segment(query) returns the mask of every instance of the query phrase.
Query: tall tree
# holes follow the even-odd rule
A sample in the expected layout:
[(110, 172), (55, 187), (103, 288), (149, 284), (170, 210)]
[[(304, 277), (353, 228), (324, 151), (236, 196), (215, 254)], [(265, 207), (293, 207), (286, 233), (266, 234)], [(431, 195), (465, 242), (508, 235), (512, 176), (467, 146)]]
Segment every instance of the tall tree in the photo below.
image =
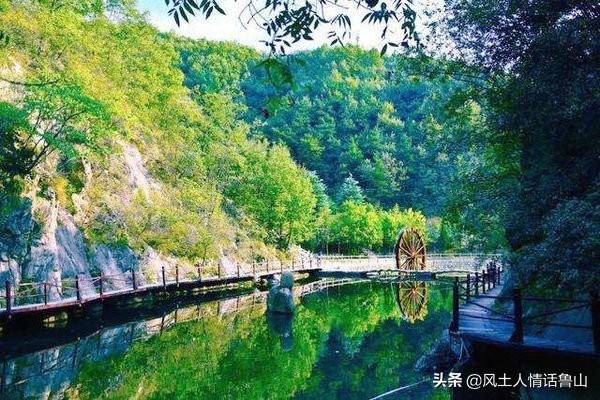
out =
[(599, 220), (600, 148), (600, 115), (597, 111), (600, 107), (600, 3), (586, 0), (560, 1), (515, 1), (448, 0), (446, 4), (447, 21), (443, 27), (460, 50), (464, 61), (479, 68), (488, 78), (487, 98), (494, 110), (495, 132), (490, 149), (500, 155), (497, 160), (502, 163), (502, 154), (513, 145), (516, 138), (520, 144), (520, 174), (517, 184), (509, 187), (501, 201), (509, 205), (503, 216), (510, 244), (514, 252), (514, 265), (526, 280), (536, 277), (551, 287), (562, 284), (566, 287), (596, 287), (600, 281), (600, 272), (594, 267), (600, 263), (600, 243), (597, 238)]

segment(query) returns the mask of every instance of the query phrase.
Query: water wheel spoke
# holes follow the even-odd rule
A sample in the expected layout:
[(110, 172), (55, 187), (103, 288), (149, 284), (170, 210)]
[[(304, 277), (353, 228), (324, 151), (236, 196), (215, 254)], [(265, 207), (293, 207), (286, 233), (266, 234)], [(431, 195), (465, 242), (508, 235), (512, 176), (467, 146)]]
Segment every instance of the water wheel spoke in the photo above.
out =
[(402, 240), (401, 240), (399, 248), (404, 251), (408, 256), (409, 254), (410, 256), (411, 252), (410, 244)]
[(422, 237), (416, 229), (412, 228), (405, 228), (402, 232), (396, 244), (396, 264), (398, 269), (421, 270), (425, 269), (426, 265), (425, 255), (426, 257), (425, 244)]
[(399, 265), (399, 269), (403, 269), (404, 266), (412, 260), (409, 258), (405, 258)]

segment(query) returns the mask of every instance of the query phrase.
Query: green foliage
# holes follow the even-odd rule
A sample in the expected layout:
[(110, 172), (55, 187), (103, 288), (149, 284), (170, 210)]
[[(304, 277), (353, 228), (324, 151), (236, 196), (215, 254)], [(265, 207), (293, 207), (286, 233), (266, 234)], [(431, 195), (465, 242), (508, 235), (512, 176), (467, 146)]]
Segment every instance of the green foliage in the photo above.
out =
[(288, 245), (309, 239), (312, 234), (312, 217), (316, 204), (312, 183), (306, 171), (299, 168), (292, 162), (288, 150), (280, 146), (270, 147), (262, 143), (258, 143), (246, 153), (246, 163), (235, 185), (226, 190), (227, 195), (240, 205), (241, 210), (257, 221), (264, 230), (264, 239), (267, 243), (276, 244), (281, 248), (287, 248)]
[(382, 228), (377, 211), (371, 204), (357, 203), (349, 201), (342, 204), (339, 211), (334, 215), (332, 223), (332, 236), (333, 242), (338, 244), (338, 252), (346, 254), (357, 254), (367, 249), (376, 249), (381, 247), (383, 240), (383, 235)]
[(350, 254), (359, 254), (367, 250), (392, 253), (401, 229), (408, 227), (416, 228), (425, 235), (426, 229), (426, 220), (424, 215), (411, 209), (401, 210), (397, 205), (388, 211), (378, 209), (370, 204), (350, 202), (346, 200), (332, 216), (330, 242), (339, 253)]
[[(482, 238), (496, 237), (493, 244), (502, 243), (502, 230), (495, 229), (500, 219), (483, 216), (475, 223), (462, 225), (458, 202), (452, 202), (453, 179), (494, 163), (495, 157), (478, 156), (479, 148), (466, 141), (468, 131), (484, 131), (483, 103), (459, 98), (471, 85), (445, 78), (418, 79), (411, 70), (436, 63), (396, 56), (385, 58), (378, 53), (353, 47), (315, 50), (280, 59), (264, 59), (256, 51), (229, 43), (194, 41), (159, 33), (134, 12), (130, 1), (47, 2), (23, 1), (0, 14), (0, 22), (11, 40), (0, 48), (0, 64), (11, 87), (10, 103), (1, 110), (5, 128), (2, 165), (22, 170), (5, 172), (6, 177), (40, 174), (40, 187), (52, 187), (60, 204), (75, 214), (89, 241), (126, 243), (141, 252), (146, 246), (192, 261), (217, 256), (226, 248), (250, 252), (244, 256), (257, 256), (265, 244), (283, 250), (291, 244), (302, 244), (317, 252), (337, 246), (339, 251), (390, 251), (400, 228), (414, 223), (425, 232), (425, 218), (413, 209), (441, 216), (456, 230), (443, 246), (484, 246)], [(493, 226), (479, 236), (477, 228)], [(451, 102), (454, 110), (442, 106)]]
[[(2, 139), (2, 172), (8, 178), (44, 172), (40, 186), (53, 188), (60, 204), (76, 214), (89, 241), (127, 244), (139, 252), (149, 245), (164, 253), (192, 260), (218, 256), (225, 249), (259, 247), (261, 242), (284, 249), (290, 244), (310, 239), (313, 234), (315, 198), (307, 172), (295, 165), (285, 148), (247, 138), (249, 126), (239, 118), (246, 109), (232, 100), (232, 95), (241, 92), (241, 81), (259, 57), (256, 52), (237, 46), (187, 41), (158, 33), (134, 12), (130, 1), (50, 2), (19, 2), (0, 17), (0, 22), (12, 40), (0, 50), (4, 57), (0, 61), (7, 74), (12, 72), (15, 62), (22, 71), (17, 78), (6, 79), (14, 84), (14, 89), (23, 88), (23, 96), (13, 96), (10, 103), (1, 103)], [(224, 51), (204, 57), (208, 47)], [(108, 14), (119, 17), (118, 24), (108, 18)]]
[[(262, 42), (271, 53), (285, 54), (296, 42), (313, 40), (312, 33), (329, 26), (327, 37), (331, 46), (338, 44), (342, 45), (351, 37), (351, 20), (345, 10), (352, 7), (365, 11), (361, 22), (381, 26), (381, 38), (385, 40), (381, 53), (385, 53), (388, 47), (408, 46), (412, 42), (420, 43), (415, 29), (416, 13), (410, 0), (398, 0), (389, 6), (383, 1), (380, 5), (378, 0), (344, 0), (339, 4), (323, 4), (322, 2), (310, 0), (300, 4), (288, 0), (277, 2), (265, 0), (264, 4), (257, 5), (251, 2), (245, 3), (239, 17), (265, 31), (266, 37)], [(225, 11), (216, 0), (164, 0), (174, 20), (179, 27), (183, 19), (187, 24), (197, 12), (208, 20), (214, 10), (225, 16)], [(388, 29), (392, 30), (396, 29), (402, 32), (402, 37), (388, 39)], [(338, 13), (331, 18), (326, 15), (329, 8)]]
[(14, 177), (24, 176), (28, 174), (29, 170), (29, 166), (35, 155), (29, 147), (25, 145), (26, 138), (32, 134), (32, 129), (27, 119), (27, 113), (23, 110), (6, 102), (0, 102), (0, 185), (5, 185)]
[(52, 84), (33, 88), (28, 91), (24, 99), (24, 108), (32, 119), (36, 121), (32, 129), (36, 130), (35, 143), (30, 147), (28, 142), (23, 145), (33, 148), (35, 157), (28, 166), (30, 172), (41, 161), (46, 157), (56, 151), (65, 158), (70, 159), (79, 155), (79, 149), (95, 147), (100, 137), (108, 136), (110, 127), (109, 116), (101, 103), (85, 94), (79, 86), (73, 85), (56, 85)]
[[(484, 209), (465, 215), (464, 211), (469, 210), (467, 190), (475, 194), (502, 189), (492, 185), (484, 187), (476, 177), (480, 173), (514, 175), (518, 168), (507, 162), (499, 163), (494, 152), (483, 152), (478, 138), (487, 134), (488, 126), (485, 99), (473, 99), (472, 92), (476, 86), (441, 74), (455, 66), (426, 58), (382, 57), (376, 52), (350, 47), (342, 49), (319, 49), (288, 57), (286, 64), (291, 70), (294, 86), (273, 88), (264, 78), (264, 71), (256, 66), (256, 59), (239, 50), (232, 49), (230, 44), (204, 45), (191, 43), (184, 46), (183, 55), (196, 47), (194, 62), (182, 62), (188, 84), (197, 91), (196, 100), (206, 105), (205, 98), (216, 92), (233, 100), (243, 112), (236, 114), (249, 124), (251, 135), (286, 145), (297, 162), (314, 172), (325, 185), (328, 197), (336, 200), (338, 205), (349, 199), (358, 202), (366, 201), (388, 210), (395, 206), (424, 210), (427, 215), (444, 217), (446, 234), (453, 225), (452, 238), (446, 237), (443, 244), (432, 238), (431, 245), (449, 250), (466, 247), (493, 251), (505, 244), (504, 233), (497, 213), (488, 216)], [(325, 250), (331, 242), (331, 213), (327, 212), (315, 220), (315, 239), (305, 244), (314, 249)], [(218, 64), (217, 70), (209, 67), (209, 61), (222, 56), (232, 65), (231, 70)], [(233, 84), (216, 87), (210, 83), (219, 80), (222, 74)], [(267, 104), (274, 98), (279, 106), (274, 114)], [(429, 78), (426, 72), (431, 68), (441, 73)], [(231, 75), (231, 71), (240, 71), (239, 75)], [(389, 250), (388, 243), (382, 249)]]
[(600, 10), (597, 3), (583, 0), (564, 2), (517, 2), (508, 7), (500, 3), (465, 0), (446, 1), (447, 17), (441, 27), (448, 32), (470, 64), (479, 70), (481, 91), (470, 94), (487, 102), (491, 117), (488, 131), (472, 136), (482, 155), (477, 163), (466, 161), (462, 180), (467, 184), (462, 203), (454, 212), (463, 221), (476, 222), (475, 229), (501, 225), (513, 251), (512, 266), (524, 282), (551, 288), (598, 287), (598, 276), (588, 268), (597, 264), (598, 244), (596, 240), (597, 220), (600, 142), (597, 137), (600, 115), (597, 111), (600, 105), (600, 82), (596, 77), (600, 64)]
[(380, 216), (383, 233), (383, 238), (382, 249), (389, 254), (393, 253), (397, 241), (400, 233), (403, 228), (415, 228), (427, 238), (428, 231), (426, 225), (426, 217), (420, 212), (411, 210), (413, 209), (400, 210), (398, 206), (395, 206), (388, 211), (380, 211)]
[(365, 199), (361, 188), (358, 182), (354, 179), (351, 173), (344, 181), (344, 182), (340, 188), (338, 196), (338, 203), (341, 204), (347, 201), (351, 201), (355, 203), (362, 203)]

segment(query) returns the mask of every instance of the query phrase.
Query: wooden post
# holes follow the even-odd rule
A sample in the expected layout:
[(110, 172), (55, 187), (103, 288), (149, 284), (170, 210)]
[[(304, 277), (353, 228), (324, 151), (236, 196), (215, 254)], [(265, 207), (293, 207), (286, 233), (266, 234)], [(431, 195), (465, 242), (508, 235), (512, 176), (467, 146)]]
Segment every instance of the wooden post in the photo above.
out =
[(487, 278), (487, 274), (485, 270), (482, 273), (482, 293), (485, 294), (487, 290), (486, 288)]
[(479, 273), (477, 272), (475, 272), (474, 291), (475, 296), (478, 296), (479, 294)]
[(76, 287), (76, 292), (77, 300), (80, 304), (82, 300), (82, 298), (80, 290), (80, 277), (79, 273), (76, 277), (75, 285)]
[(452, 321), (449, 330), (452, 332), (457, 332), (459, 328), (459, 288), (458, 277), (455, 278), (453, 285), (453, 312)]
[(254, 277), (256, 274), (256, 263), (254, 259), (252, 262), (252, 273)]
[(466, 302), (469, 302), (470, 300), (470, 278), (471, 280), (470, 275), (471, 274), (467, 274), (466, 285)]
[(137, 285), (135, 272), (132, 267), (131, 271), (132, 279), (132, 286), (134, 291), (138, 290), (137, 289)]
[(523, 325), (522, 300), (521, 293), (520, 289), (516, 288), (513, 292), (514, 318), (514, 331), (510, 339), (510, 342), (523, 343)]
[(11, 312), (12, 306), (12, 291), (10, 279), (5, 281), (6, 299), (6, 309), (8, 314), (12, 313)]
[(48, 291), (47, 282), (43, 282), (43, 287), (44, 301), (44, 305), (47, 305), (48, 303)]
[(179, 286), (179, 266), (177, 263), (175, 266), (175, 271), (176, 285)]
[(166, 289), (166, 284), (165, 273), (165, 269), (163, 265), (162, 267), (162, 277), (163, 289)]
[(238, 261), (236, 262), (237, 266), (237, 275), (239, 279), (240, 276), (240, 262)]
[(292, 271), (294, 270), (295, 266), (294, 260), (292, 257), (291, 267)]
[(101, 299), (102, 298), (104, 293), (104, 289), (103, 285), (104, 279), (104, 274), (102, 271), (100, 274), (99, 289)]
[(598, 299), (598, 291), (592, 291), (590, 298), (590, 307), (592, 323), (592, 327), (594, 348), (596, 353), (600, 353), (600, 303)]

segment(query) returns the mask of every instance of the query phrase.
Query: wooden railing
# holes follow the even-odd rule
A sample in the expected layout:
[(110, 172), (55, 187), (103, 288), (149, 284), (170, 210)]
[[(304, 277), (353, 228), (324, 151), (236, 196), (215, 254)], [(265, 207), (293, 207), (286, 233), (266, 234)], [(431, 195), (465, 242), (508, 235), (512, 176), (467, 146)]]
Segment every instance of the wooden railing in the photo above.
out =
[[(592, 331), (593, 342), (596, 353), (600, 353), (600, 304), (597, 292), (593, 292), (587, 300), (566, 298), (536, 297), (523, 296), (520, 288), (513, 289), (511, 294), (507, 296), (485, 294), (490, 290), (501, 284), (503, 269), (493, 264), (485, 269), (482, 273), (468, 274), (465, 280), (460, 280), (457, 276), (453, 283), (453, 307), (452, 320), (449, 328), (450, 332), (459, 332), (461, 315), (469, 318), (512, 323), (513, 330), (508, 341), (522, 344), (524, 340), (524, 331), (525, 325), (534, 325), (546, 327), (557, 327), (588, 330)], [(592, 325), (586, 325), (541, 321), (541, 319), (557, 315), (566, 312), (586, 308), (590, 308)], [(523, 302), (540, 303), (566, 304), (565, 307), (532, 315), (524, 316), (523, 311)], [(485, 298), (499, 301), (512, 303), (512, 314), (478, 304), (476, 300)], [(487, 311), (487, 315), (477, 314), (460, 314), (460, 304), (461, 300), (466, 304), (472, 304)]]
[(298, 260), (285, 261), (277, 259), (267, 260), (261, 262), (243, 263), (239, 262), (234, 264), (234, 271), (227, 273), (220, 265), (212, 269), (217, 271), (217, 275), (208, 275), (203, 271), (208, 270), (207, 266), (199, 266), (193, 271), (187, 269), (184, 274), (183, 268), (178, 265), (171, 269), (166, 269), (163, 265), (158, 277), (147, 278), (139, 271), (131, 270), (116, 274), (107, 274), (101, 273), (97, 276), (81, 275), (71, 278), (66, 278), (59, 281), (47, 281), (31, 283), (21, 283), (15, 288), (10, 281), (6, 280), (3, 296), (0, 296), (0, 308), (9, 314), (15, 309), (29, 307), (42, 307), (69, 302), (76, 302), (80, 303), (121, 293), (141, 292), (151, 288), (165, 288), (175, 285), (206, 282), (225, 281), (237, 278), (249, 280), (287, 270), (292, 271), (304, 271), (317, 270), (321, 268), (321, 260), (316, 257), (303, 257)]
[[(81, 275), (56, 281), (49, 281), (30, 283), (21, 283), (15, 288), (10, 281), (6, 281), (4, 293), (0, 293), (0, 310), (9, 314), (15, 309), (28, 307), (41, 308), (62, 303), (80, 303), (120, 293), (139, 292), (152, 288), (166, 288), (173, 285), (178, 286), (184, 283), (198, 283), (206, 281), (226, 281), (232, 278), (249, 279), (281, 272), (285, 270), (296, 271), (318, 270), (352, 272), (361, 272), (373, 270), (395, 269), (395, 257), (390, 255), (381, 256), (306, 256), (296, 260), (284, 261), (276, 259), (248, 263), (244, 262), (235, 262), (227, 272), (221, 263), (199, 265), (194, 269), (184, 268), (177, 265), (168, 269), (162, 268), (156, 276), (147, 277), (139, 271), (132, 270), (114, 274), (102, 274), (97, 276)], [(468, 254), (433, 254), (428, 257), (428, 270), (439, 272), (452, 269), (459, 265), (468, 271), (477, 271), (483, 262), (496, 256), (476, 253)]]

